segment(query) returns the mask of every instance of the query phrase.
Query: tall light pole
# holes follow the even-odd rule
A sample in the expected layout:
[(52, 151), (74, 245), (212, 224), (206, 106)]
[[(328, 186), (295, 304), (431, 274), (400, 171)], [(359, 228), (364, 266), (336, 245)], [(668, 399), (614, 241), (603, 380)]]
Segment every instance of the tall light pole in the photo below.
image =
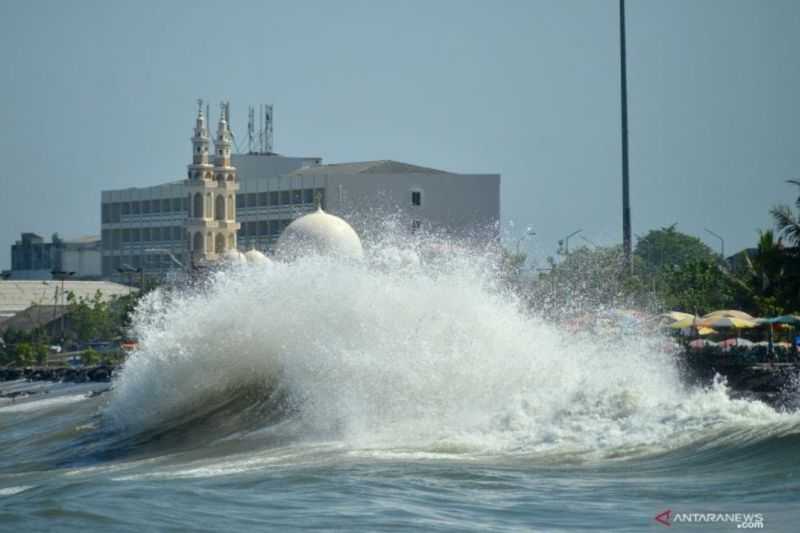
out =
[(719, 239), (721, 247), (721, 256), (724, 261), (725, 258), (725, 251), (724, 238), (718, 234), (711, 230), (707, 228), (704, 228), (706, 232), (707, 232), (718, 239)]
[(569, 239), (574, 236), (582, 232), (582, 229), (578, 229), (564, 237), (565, 238), (560, 241), (559, 240), (559, 244), (564, 243), (564, 248), (565, 252), (564, 255), (568, 255), (569, 253)]
[[(66, 302), (64, 286), (65, 280), (69, 277), (74, 276), (75, 272), (59, 270), (54, 270), (50, 272), (54, 280), (60, 280), (61, 284), (60, 293), (61, 305), (65, 307)], [(61, 341), (63, 344), (65, 326), (64, 321), (64, 314), (62, 309), (60, 325)], [(58, 298), (56, 298), (56, 305), (58, 305)], [(58, 287), (56, 290), (56, 294), (58, 294)], [(55, 314), (55, 307), (54, 312)]]
[(633, 266), (631, 248), (632, 241), (631, 236), (631, 220), (629, 190), (628, 133), (626, 54), (625, 21), (625, 7), (624, 0), (620, 0), (619, 6), (620, 18), (620, 51), (621, 95), (621, 125), (622, 167), (622, 209), (623, 231), (623, 246), (626, 270), (632, 274)]

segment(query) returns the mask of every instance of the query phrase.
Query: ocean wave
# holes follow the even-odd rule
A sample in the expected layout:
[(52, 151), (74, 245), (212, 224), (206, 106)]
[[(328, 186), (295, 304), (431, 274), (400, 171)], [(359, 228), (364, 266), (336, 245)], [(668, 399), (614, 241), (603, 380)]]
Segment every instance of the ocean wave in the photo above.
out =
[(191, 433), (209, 439), (268, 437), (271, 428), (290, 418), (291, 433), (281, 435), (296, 441), (334, 440), (353, 450), (408, 450), (418, 453), (506, 456), (561, 463), (652, 457), (693, 447), (742, 445), (798, 432), (798, 414), (781, 413), (760, 402), (732, 398), (722, 382), (704, 390), (684, 385), (671, 355), (658, 351), (658, 339), (628, 334), (609, 341), (568, 334), (546, 320), (523, 311), (517, 300), (493, 281), (497, 277), (491, 256), (450, 249), (446, 260), (421, 261), (419, 250), (386, 246), (374, 248), (365, 262), (340, 262), (324, 257), (307, 257), (290, 264), (247, 265), (215, 273), (204, 286), (182, 291), (156, 290), (138, 310), (135, 326), (141, 346), (126, 364), (104, 410), (105, 420), (128, 435), (151, 438)]

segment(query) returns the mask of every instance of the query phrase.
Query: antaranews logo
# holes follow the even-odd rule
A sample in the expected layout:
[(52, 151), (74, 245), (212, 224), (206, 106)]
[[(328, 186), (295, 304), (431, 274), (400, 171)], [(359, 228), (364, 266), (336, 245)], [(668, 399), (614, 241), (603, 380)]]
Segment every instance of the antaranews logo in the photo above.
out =
[(668, 509), (660, 513), (655, 516), (655, 521), (667, 527), (671, 527), (670, 517), (671, 513), (671, 509)]
[(742, 513), (738, 512), (732, 513), (700, 513), (696, 512), (680, 513), (673, 513), (670, 508), (655, 515), (654, 520), (663, 526), (670, 527), (678, 523), (687, 524), (724, 523), (735, 524), (738, 529), (760, 529), (764, 528), (764, 515), (761, 513)]

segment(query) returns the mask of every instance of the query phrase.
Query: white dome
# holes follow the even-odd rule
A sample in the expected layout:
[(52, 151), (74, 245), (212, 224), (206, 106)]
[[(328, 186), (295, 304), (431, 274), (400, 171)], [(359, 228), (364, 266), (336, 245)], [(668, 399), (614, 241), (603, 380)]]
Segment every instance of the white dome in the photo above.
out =
[(239, 264), (243, 264), (247, 262), (245, 255), (241, 253), (235, 249), (229, 249), (223, 254), (223, 259), (226, 263), (238, 265)]
[(291, 259), (299, 255), (308, 254), (318, 254), (359, 259), (363, 257), (363, 249), (360, 239), (357, 234), (347, 222), (336, 216), (326, 213), (319, 207), (315, 212), (300, 217), (287, 226), (279, 238), (275, 250), (276, 255), (283, 259)]
[(270, 260), (262, 253), (254, 249), (251, 249), (244, 254), (244, 257), (249, 264), (264, 265), (270, 263)]

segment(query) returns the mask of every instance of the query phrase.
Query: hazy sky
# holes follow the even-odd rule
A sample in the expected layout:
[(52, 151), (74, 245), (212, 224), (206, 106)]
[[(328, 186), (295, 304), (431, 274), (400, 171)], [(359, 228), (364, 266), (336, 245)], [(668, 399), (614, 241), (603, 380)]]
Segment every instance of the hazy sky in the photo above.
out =
[[(0, 269), (10, 268), (10, 246), (23, 230), (71, 237), (100, 232), (100, 190), (153, 184), (182, 177), (191, 152), (189, 142), (197, 98), (231, 100), (234, 133), (245, 134), (247, 105), (265, 102), (275, 104), (275, 150), (286, 155), (322, 156), (326, 162), (391, 159), (462, 172), (502, 173), (502, 217), (519, 229), (529, 225), (538, 233), (529, 243), (533, 255), (553, 254), (558, 238), (580, 227), (589, 239), (603, 244), (621, 240), (618, 27), (618, 1), (405, 1), (164, 2), (0, 1), (0, 6), (0, 147)], [(728, 253), (754, 243), (757, 229), (770, 226), (768, 209), (777, 202), (792, 202), (798, 191), (783, 180), (800, 175), (800, 105), (800, 1), (643, 0), (628, 2), (629, 91), (632, 222), (635, 234), (674, 223), (718, 249), (718, 242), (703, 232), (704, 226), (724, 235)]]

